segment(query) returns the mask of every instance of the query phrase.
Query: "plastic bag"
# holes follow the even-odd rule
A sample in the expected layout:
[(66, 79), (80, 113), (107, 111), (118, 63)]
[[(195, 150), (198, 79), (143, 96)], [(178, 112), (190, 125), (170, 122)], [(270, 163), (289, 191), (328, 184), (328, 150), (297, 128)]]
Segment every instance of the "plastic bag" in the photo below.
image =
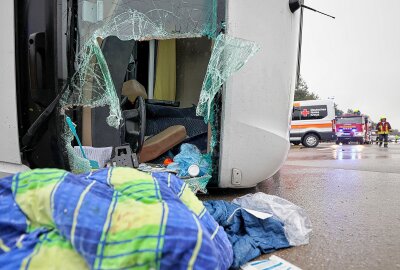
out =
[(168, 169), (173, 170), (178, 172), (178, 177), (189, 177), (189, 173), (188, 170), (191, 165), (196, 165), (200, 168), (200, 172), (197, 177), (201, 177), (205, 175), (209, 174), (210, 169), (210, 165), (206, 157), (202, 155), (199, 149), (195, 145), (189, 144), (182, 144), (181, 149), (179, 154), (174, 157), (174, 162), (168, 166)]
[[(90, 160), (94, 160), (98, 162), (100, 168), (104, 168), (107, 162), (111, 159), (113, 148), (111, 147), (97, 148), (86, 146), (82, 146), (83, 149), (86, 154), (87, 158)], [(76, 155), (82, 158), (83, 158), (83, 156), (79, 146), (75, 146), (74, 149)]]
[(285, 235), (291, 246), (295, 246), (304, 245), (309, 243), (309, 235), (312, 230), (311, 222), (304, 209), (282, 198), (260, 192), (260, 193), (246, 195), (233, 200), (232, 202), (239, 205), (243, 208), (254, 210), (271, 214), (276, 218), (283, 222), (284, 224)]

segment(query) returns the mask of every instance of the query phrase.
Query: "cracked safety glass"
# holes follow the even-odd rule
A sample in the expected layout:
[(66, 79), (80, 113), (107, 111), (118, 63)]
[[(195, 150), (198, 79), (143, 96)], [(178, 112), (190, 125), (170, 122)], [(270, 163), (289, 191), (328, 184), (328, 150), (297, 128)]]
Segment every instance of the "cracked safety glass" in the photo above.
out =
[[(213, 101), (218, 92), (231, 75), (241, 69), (246, 63), (259, 49), (256, 43), (227, 35), (222, 33), (224, 28), (224, 17), (225, 1), (217, 0), (157, 0), (147, 1), (133, 0), (99, 1), (92, 0), (84, 1), (80, 0), (78, 6), (78, 33), (77, 52), (75, 62), (75, 73), (70, 79), (69, 88), (60, 102), (63, 115), (69, 110), (78, 107), (89, 108), (106, 107), (110, 110), (108, 116), (104, 120), (110, 126), (116, 129), (120, 128), (123, 118), (119, 90), (113, 81), (110, 69), (102, 50), (102, 42), (109, 37), (115, 37), (122, 41), (148, 42), (156, 40), (158, 48), (162, 48), (167, 51), (174, 47), (176, 55), (180, 54), (179, 48), (184, 48), (190, 45), (191, 39), (195, 38), (204, 43), (204, 39), (210, 40), (209, 45), (210, 53), (204, 71), (203, 83), (198, 86), (197, 92), (198, 98), (197, 115), (203, 117), (205, 122), (211, 125), (212, 134), (210, 143), (212, 151), (215, 146), (219, 129), (213, 126), (214, 110)], [(72, 171), (78, 173), (86, 172), (91, 169), (89, 161), (77, 155), (71, 143), (74, 137), (70, 130), (66, 126), (63, 137), (70, 165)], [(177, 69), (176, 77), (183, 76), (179, 73), (182, 69)], [(161, 41), (174, 41), (174, 43), (165, 43)], [(155, 83), (156, 88), (160, 88), (159, 83)]]

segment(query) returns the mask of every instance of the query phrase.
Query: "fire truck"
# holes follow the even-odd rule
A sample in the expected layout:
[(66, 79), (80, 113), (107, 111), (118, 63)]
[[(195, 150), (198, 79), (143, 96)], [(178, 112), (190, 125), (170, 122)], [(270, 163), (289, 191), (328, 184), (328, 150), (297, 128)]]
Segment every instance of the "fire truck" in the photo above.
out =
[(346, 114), (341, 116), (336, 117), (335, 124), (336, 135), (337, 137), (336, 144), (348, 144), (351, 142), (355, 142), (359, 144), (371, 144), (372, 123), (369, 117), (365, 115), (359, 114)]

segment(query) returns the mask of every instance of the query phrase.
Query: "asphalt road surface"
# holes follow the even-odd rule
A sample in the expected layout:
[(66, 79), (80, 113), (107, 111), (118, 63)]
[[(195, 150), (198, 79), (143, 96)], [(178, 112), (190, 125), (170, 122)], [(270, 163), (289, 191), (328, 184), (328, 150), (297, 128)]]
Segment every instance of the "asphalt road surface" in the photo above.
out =
[[(275, 254), (304, 269), (400, 269), (400, 145), (391, 144), (388, 149), (380, 148), (375, 145), (350, 145), (340, 146), (328, 144), (321, 144), (318, 148), (312, 149), (297, 147), (292, 147), (285, 165), (277, 175), (252, 189), (238, 191), (226, 190), (215, 190), (202, 199), (223, 199), (230, 200), (238, 196), (253, 192), (263, 192), (283, 197), (304, 208), (310, 216), (313, 226), (313, 230), (309, 245), (282, 250)], [(261, 257), (267, 258), (272, 254)]]

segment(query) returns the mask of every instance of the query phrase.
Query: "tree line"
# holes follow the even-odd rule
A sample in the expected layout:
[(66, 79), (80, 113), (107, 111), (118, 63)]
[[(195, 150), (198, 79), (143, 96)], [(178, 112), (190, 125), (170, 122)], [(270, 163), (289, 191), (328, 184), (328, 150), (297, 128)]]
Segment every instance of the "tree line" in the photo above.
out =
[[(298, 82), (296, 86), (294, 100), (296, 101), (311, 100), (315, 100), (320, 99), (318, 95), (310, 91), (310, 90), (306, 82), (302, 77), (300, 74)], [(339, 109), (337, 104), (335, 103), (334, 102), (336, 116), (340, 116), (344, 114), (345, 114), (344, 110)], [(346, 113), (351, 114), (353, 114), (355, 110), (349, 109), (346, 112)]]

